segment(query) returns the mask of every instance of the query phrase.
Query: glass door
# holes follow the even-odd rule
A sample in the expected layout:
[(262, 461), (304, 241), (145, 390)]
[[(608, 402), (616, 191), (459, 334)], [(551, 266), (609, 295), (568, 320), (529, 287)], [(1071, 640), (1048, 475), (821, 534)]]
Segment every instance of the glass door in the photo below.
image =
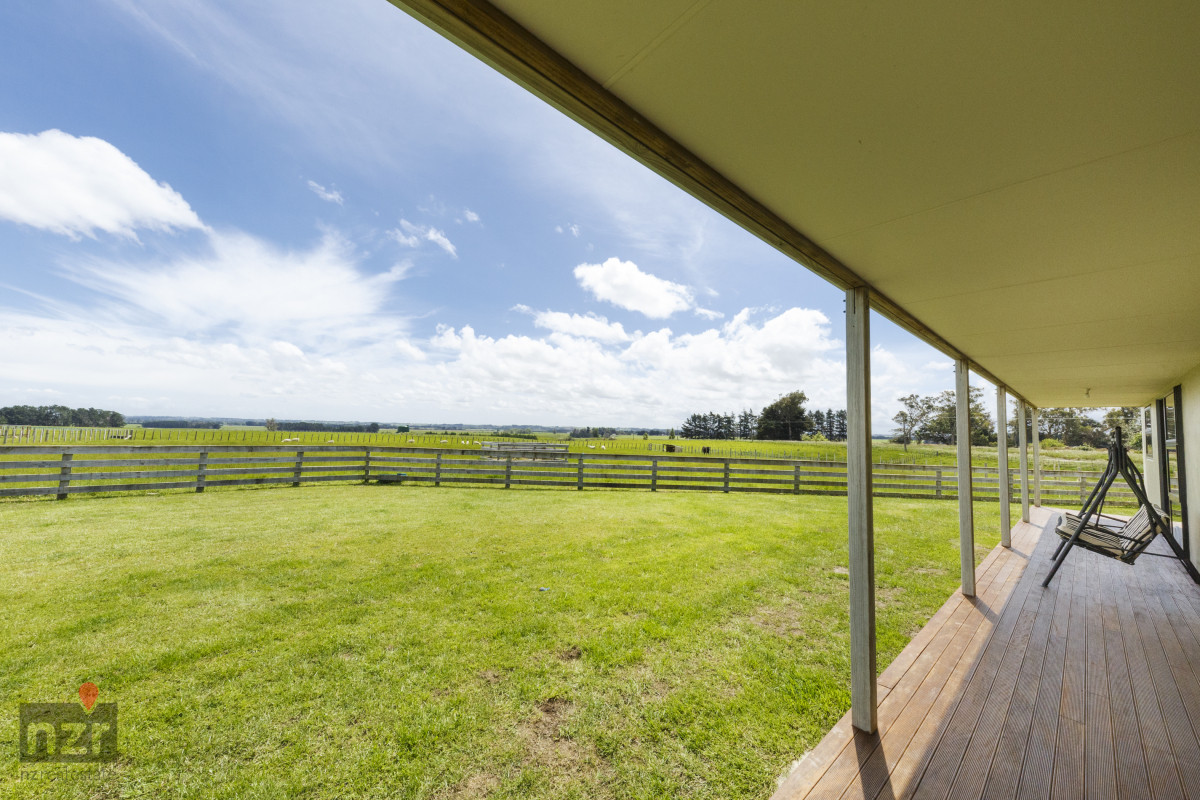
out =
[(1160, 440), (1158, 450), (1158, 461), (1165, 511), (1174, 521), (1182, 525), (1182, 547), (1186, 556), (1190, 556), (1190, 545), (1188, 531), (1186, 486), (1183, 441), (1182, 396), (1181, 386), (1176, 386), (1172, 392), (1157, 402), (1160, 426)]

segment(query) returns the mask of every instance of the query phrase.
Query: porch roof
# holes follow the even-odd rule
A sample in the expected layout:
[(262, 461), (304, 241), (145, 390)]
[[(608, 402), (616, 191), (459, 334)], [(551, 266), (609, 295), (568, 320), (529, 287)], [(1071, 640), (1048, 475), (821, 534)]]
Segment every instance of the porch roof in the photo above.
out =
[(875, 308), (952, 356), (965, 356), (976, 370), (1038, 406), (1145, 404), (1200, 362), (1200, 52), (1200, 4), (1157, 0), (1136, 6), (1086, 3), (1009, 3), (989, 7), (935, 0), (916, 12), (909, 5), (799, 2), (741, 3), (734, 0), (582, 0), (565, 4), (535, 0), (392, 0), (676, 183), (841, 287), (870, 284)]

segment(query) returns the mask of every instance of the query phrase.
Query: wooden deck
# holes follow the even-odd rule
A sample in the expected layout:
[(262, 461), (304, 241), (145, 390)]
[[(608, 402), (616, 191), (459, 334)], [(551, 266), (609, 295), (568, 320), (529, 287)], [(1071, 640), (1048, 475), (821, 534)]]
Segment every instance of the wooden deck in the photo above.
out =
[[(1075, 548), (1047, 590), (1040, 587), (1058, 539), (1051, 530), (1059, 512), (1034, 508), (1031, 524), (1016, 525), (1011, 551), (997, 547), (978, 569), (977, 598), (965, 599), (957, 591), (879, 678), (879, 732), (872, 736), (853, 731), (847, 714), (781, 784), (774, 800), (810, 798), (876, 798), (883, 800), (966, 798), (1200, 798), (1200, 591), (1176, 560), (1145, 555), (1132, 567)], [(1159, 539), (1148, 552), (1167, 553), (1167, 546)]]

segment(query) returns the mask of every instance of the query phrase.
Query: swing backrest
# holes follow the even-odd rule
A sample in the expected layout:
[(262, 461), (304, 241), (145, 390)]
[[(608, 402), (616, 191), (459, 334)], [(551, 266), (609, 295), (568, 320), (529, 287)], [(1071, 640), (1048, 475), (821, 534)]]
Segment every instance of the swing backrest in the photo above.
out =
[[(1163, 511), (1154, 505), (1141, 507), (1136, 515), (1130, 519), (1121, 531), (1121, 535), (1126, 538), (1125, 547), (1126, 553), (1135, 556), (1146, 549), (1160, 530), (1165, 530), (1170, 523)], [(1156, 527), (1152, 521), (1151, 512), (1155, 515), (1159, 523)]]

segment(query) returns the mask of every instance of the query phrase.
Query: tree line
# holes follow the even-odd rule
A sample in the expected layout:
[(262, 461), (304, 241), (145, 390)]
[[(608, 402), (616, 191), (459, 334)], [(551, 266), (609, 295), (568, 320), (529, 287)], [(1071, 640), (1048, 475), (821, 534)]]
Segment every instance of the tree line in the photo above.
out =
[(119, 412), (93, 408), (79, 408), (73, 409), (60, 405), (31, 406), (27, 405), (0, 407), (0, 424), (16, 425), (84, 427), (124, 427), (126, 418)]
[[(1092, 416), (1099, 408), (1063, 408), (1039, 409), (1039, 433), (1042, 440), (1070, 447), (1105, 447), (1114, 427), (1120, 425), (1125, 431), (1127, 444), (1140, 446), (1141, 433), (1139, 424), (1141, 409), (1130, 407), (1110, 409), (1100, 421)], [(903, 408), (892, 418), (896, 425), (892, 441), (906, 446), (911, 443), (956, 444), (957, 398), (952, 389), (935, 395), (921, 396), (914, 394), (899, 398)], [(969, 387), (969, 414), (972, 445), (988, 445), (997, 443), (997, 431), (984, 406), (982, 388)], [(1007, 437), (1010, 444), (1015, 445), (1018, 440), (1018, 421), (1014, 413), (1008, 421)], [(1032, 415), (1026, 415), (1027, 437), (1032, 438)]]
[(737, 414), (713, 412), (691, 414), (680, 427), (681, 438), (700, 439), (820, 440), (843, 441), (846, 437), (846, 413), (845, 409), (809, 410), (804, 406), (809, 400), (803, 391), (797, 391), (782, 396), (756, 414), (752, 409), (746, 409)]

